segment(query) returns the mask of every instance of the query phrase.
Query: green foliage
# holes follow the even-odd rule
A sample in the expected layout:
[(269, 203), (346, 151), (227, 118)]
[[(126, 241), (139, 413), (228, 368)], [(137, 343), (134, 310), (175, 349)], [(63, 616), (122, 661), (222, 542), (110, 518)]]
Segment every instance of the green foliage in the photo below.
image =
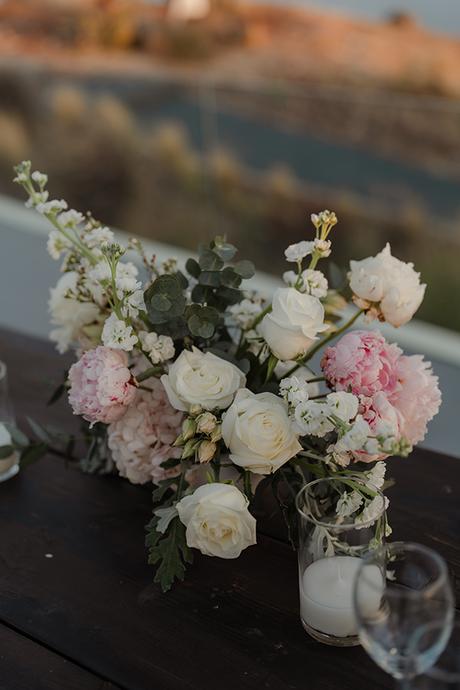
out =
[(189, 258), (186, 263), (186, 272), (197, 282), (192, 291), (192, 304), (187, 306), (187, 301), (184, 292), (188, 286), (188, 281), (181, 272), (159, 276), (145, 292), (144, 296), (149, 321), (156, 332), (169, 335), (175, 340), (183, 339), (188, 336), (201, 347), (219, 335), (228, 340), (222, 315), (228, 306), (239, 302), (244, 298), (240, 288), (242, 281), (253, 276), (255, 271), (253, 264), (249, 261), (244, 260), (232, 265), (225, 265), (236, 255), (237, 249), (221, 237), (217, 237), (208, 245), (200, 245), (198, 260)]
[(155, 514), (146, 527), (147, 534), (146, 539), (146, 545), (149, 553), (148, 562), (152, 565), (158, 565), (155, 576), (154, 582), (159, 583), (163, 592), (170, 590), (175, 580), (184, 580), (186, 564), (192, 563), (193, 559), (192, 553), (186, 543), (185, 528), (178, 517), (173, 518), (164, 534), (157, 530), (159, 519)]

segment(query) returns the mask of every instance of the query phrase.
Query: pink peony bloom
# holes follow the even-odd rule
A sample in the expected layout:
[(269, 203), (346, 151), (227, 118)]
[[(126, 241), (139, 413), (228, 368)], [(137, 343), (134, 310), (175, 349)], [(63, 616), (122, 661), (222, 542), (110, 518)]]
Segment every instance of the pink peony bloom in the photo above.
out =
[(131, 383), (131, 374), (128, 368), (128, 359), (125, 352), (111, 349), (107, 347), (100, 346), (88, 351), (70, 368), (69, 375), (70, 386), (69, 395), (69, 401), (74, 413), (81, 416), (92, 424), (102, 422), (107, 424), (119, 419), (123, 415), (135, 396), (136, 388)]
[(130, 482), (141, 484), (151, 481), (157, 483), (165, 478), (177, 476), (180, 472), (176, 466), (167, 470), (161, 467), (161, 463), (170, 458), (180, 458), (182, 448), (173, 448), (172, 445), (181, 431), (183, 414), (173, 409), (168, 400), (164, 388), (159, 380), (153, 379), (150, 384), (152, 391), (138, 390), (134, 401), (123, 417), (108, 426), (108, 444), (120, 475), (127, 478)]
[(396, 364), (402, 352), (396, 344), (388, 344), (380, 332), (370, 331), (352, 331), (341, 338), (334, 347), (327, 347), (321, 363), (326, 379), (337, 390), (349, 391), (357, 395), (372, 396), (377, 392), (382, 391), (390, 395), (394, 392), (398, 385)]
[(403, 420), (402, 424), (401, 435), (413, 445), (417, 444), (424, 439), (427, 429), (427, 424), (438, 412), (441, 402), (441, 394), (438, 384), (438, 378), (433, 374), (430, 362), (425, 361), (421, 355), (403, 356), (398, 359), (397, 366), (398, 387), (390, 398), (391, 403), (399, 412)]

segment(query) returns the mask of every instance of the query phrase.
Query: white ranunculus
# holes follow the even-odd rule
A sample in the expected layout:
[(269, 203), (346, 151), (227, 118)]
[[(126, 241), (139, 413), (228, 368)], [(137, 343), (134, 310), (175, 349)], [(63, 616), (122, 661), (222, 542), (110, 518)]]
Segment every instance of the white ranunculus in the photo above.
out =
[(231, 485), (218, 483), (210, 483), (199, 487), (193, 494), (186, 496), (179, 501), (176, 506), (180, 519), (186, 527), (186, 540), (189, 547), (198, 549), (205, 555), (229, 559), (237, 558), (245, 548), (256, 543), (256, 520), (249, 512), (247, 498), (235, 487)]
[(230, 452), (230, 458), (237, 465), (257, 474), (269, 474), (274, 472), (302, 449), (288, 416), (288, 407), (286, 402), (274, 394), (267, 392), (255, 394), (246, 389), (241, 389), (237, 394), (233, 403), (223, 418), (222, 429), (222, 437)]
[(166, 391), (171, 404), (174, 408), (183, 411), (188, 411), (191, 405), (198, 405), (206, 410), (225, 409), (231, 404), (238, 389), (242, 388), (246, 382), (246, 377), (235, 365), (209, 352), (205, 353), (194, 347), (192, 351), (184, 350), (173, 364), (169, 367), (169, 373), (162, 376), (161, 380)]
[(63, 274), (55, 287), (50, 290), (49, 308), (52, 324), (57, 327), (50, 334), (50, 338), (57, 343), (57, 348), (60, 353), (66, 352), (71, 344), (77, 341), (82, 335), (83, 327), (98, 321), (101, 316), (98, 306), (90, 302), (82, 302), (72, 296), (68, 297), (68, 293), (75, 294), (77, 289), (78, 274), (74, 271), (70, 271)]
[(390, 247), (388, 243), (383, 250), (374, 257), (369, 257), (360, 261), (351, 261), (349, 276), (350, 286), (357, 299), (358, 306), (366, 306), (366, 303), (378, 303), (382, 315), (387, 322), (397, 327), (403, 325), (409, 321), (420, 306), (424, 296), (426, 285), (420, 283), (420, 274), (415, 271), (412, 263), (406, 263), (392, 256)]
[(317, 334), (329, 328), (324, 323), (324, 309), (319, 299), (310, 295), (304, 294), (293, 288), (278, 288), (274, 294), (271, 313), (266, 315), (260, 325), (260, 331), (274, 355), (282, 360), (294, 359), (298, 356), (305, 353), (316, 339)]

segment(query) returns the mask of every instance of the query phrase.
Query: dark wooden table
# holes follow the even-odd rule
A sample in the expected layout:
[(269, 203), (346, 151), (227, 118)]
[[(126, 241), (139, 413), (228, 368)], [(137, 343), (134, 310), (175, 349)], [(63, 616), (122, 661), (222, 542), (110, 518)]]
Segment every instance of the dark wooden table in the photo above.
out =
[[(316, 643), (305, 634), (299, 622), (296, 556), (283, 540), (277, 515), (262, 524), (257, 544), (233, 562), (198, 556), (185, 581), (165, 596), (152, 583), (152, 571), (145, 563), (144, 526), (151, 514), (150, 491), (121, 480), (87, 476), (58, 458), (48, 457), (0, 486), (0, 690), (164, 690), (183, 688), (201, 690), (252, 690), (266, 688), (277, 690), (375, 690), (394, 687), (391, 679), (376, 667), (361, 649), (334, 649)], [(421, 449), (405, 460), (394, 459), (390, 469), (398, 484), (391, 491), (391, 517), (395, 538), (419, 541), (438, 550), (448, 560), (458, 596), (460, 571), (460, 461)], [(21, 427), (27, 414), (44, 423), (68, 427), (74, 421), (65, 402), (49, 409), (44, 404), (66, 365), (47, 343), (0, 331), (0, 356), (9, 366), (12, 395)]]

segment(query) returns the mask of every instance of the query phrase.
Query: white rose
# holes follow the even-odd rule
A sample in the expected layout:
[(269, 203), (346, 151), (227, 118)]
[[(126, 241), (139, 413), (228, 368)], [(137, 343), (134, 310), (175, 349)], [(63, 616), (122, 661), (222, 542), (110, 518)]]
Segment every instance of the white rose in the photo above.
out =
[(288, 416), (288, 407), (285, 401), (273, 394), (266, 392), (255, 394), (246, 389), (238, 391), (233, 403), (225, 415), (222, 424), (222, 437), (230, 452), (230, 458), (237, 465), (257, 474), (268, 474), (274, 472), (302, 449)]
[(386, 321), (394, 326), (400, 326), (408, 322), (420, 306), (424, 296), (426, 285), (420, 283), (420, 274), (415, 271), (412, 263), (405, 263), (392, 256), (390, 246), (388, 243), (383, 250), (374, 257), (369, 257), (360, 261), (350, 261), (349, 284), (358, 301), (359, 307), (364, 302), (380, 303), (380, 311)]
[(186, 540), (189, 547), (198, 549), (205, 555), (229, 559), (237, 558), (245, 548), (256, 543), (256, 519), (248, 512), (248, 500), (237, 488), (231, 485), (216, 483), (200, 486), (193, 494), (186, 496), (179, 501), (176, 506), (180, 519), (186, 527)]
[(210, 352), (204, 353), (194, 347), (192, 351), (184, 350), (173, 364), (169, 367), (169, 373), (160, 377), (172, 406), (176, 409), (183, 411), (188, 411), (192, 405), (197, 405), (206, 410), (225, 409), (231, 404), (237, 390), (245, 385), (246, 379), (243, 373), (233, 364), (216, 356)]
[(324, 309), (319, 299), (310, 295), (304, 294), (293, 288), (278, 288), (274, 294), (271, 314), (266, 315), (260, 325), (260, 332), (275, 356), (282, 360), (294, 359), (298, 356), (305, 353), (316, 339), (317, 334), (327, 329), (327, 325), (324, 324)]
[(57, 348), (60, 353), (66, 352), (70, 345), (81, 338), (83, 327), (99, 320), (101, 316), (98, 306), (91, 302), (82, 302), (75, 298), (65, 296), (70, 292), (74, 295), (77, 291), (78, 274), (74, 271), (63, 273), (55, 287), (50, 290), (49, 308), (52, 324), (58, 327), (50, 332), (50, 339), (57, 343)]

